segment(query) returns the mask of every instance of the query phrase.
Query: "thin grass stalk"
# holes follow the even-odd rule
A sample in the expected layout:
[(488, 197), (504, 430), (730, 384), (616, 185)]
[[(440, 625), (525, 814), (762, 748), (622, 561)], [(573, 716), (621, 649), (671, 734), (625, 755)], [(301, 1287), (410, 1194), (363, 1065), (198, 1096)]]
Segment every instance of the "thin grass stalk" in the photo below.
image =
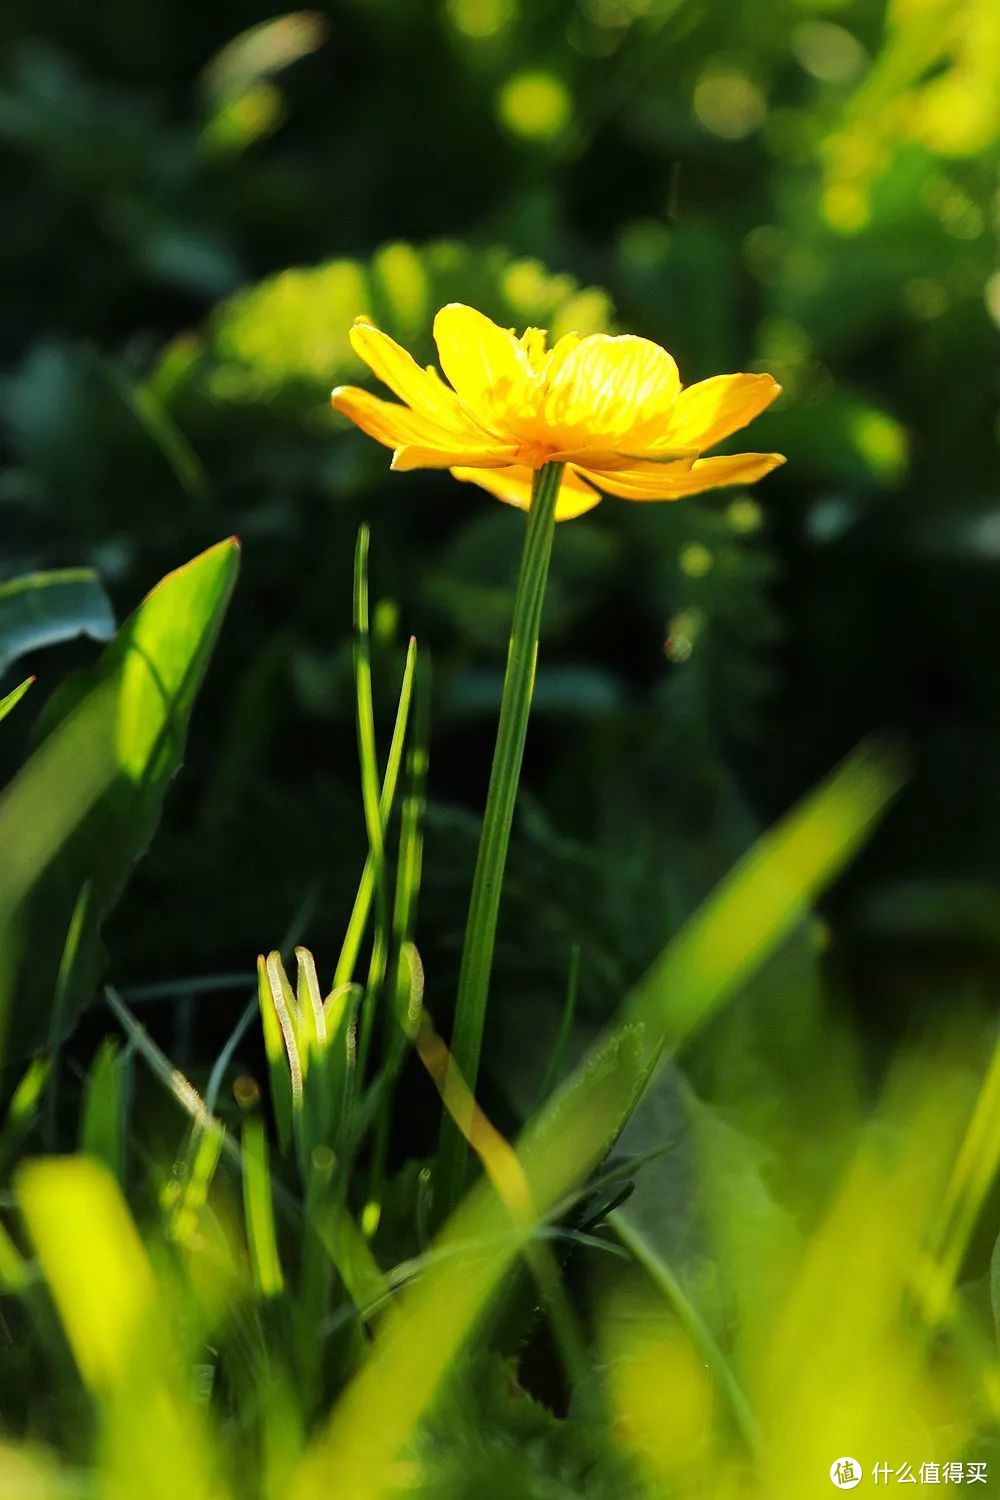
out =
[[(563, 472), (562, 465), (549, 464), (536, 471), (518, 579), (497, 738), (467, 920), (451, 1046), (452, 1061), (474, 1095), (477, 1082), (501, 892), (534, 685), (541, 616), (553, 541), (556, 504)], [(435, 1215), (441, 1220), (460, 1200), (467, 1172), (468, 1150), (464, 1133), (445, 1112), (436, 1169)]]
[(385, 880), (385, 851), (384, 830), (380, 811), (381, 783), (376, 746), (371, 671), (369, 615), (368, 559), (369, 537), (367, 526), (359, 530), (355, 560), (354, 591), (354, 661), (356, 685), (357, 729), (363, 805), (374, 877), (375, 931), (367, 984), (361, 1012), (358, 1049), (358, 1078), (364, 1080), (371, 1039), (375, 1007), (384, 977), (387, 960), (389, 912)]

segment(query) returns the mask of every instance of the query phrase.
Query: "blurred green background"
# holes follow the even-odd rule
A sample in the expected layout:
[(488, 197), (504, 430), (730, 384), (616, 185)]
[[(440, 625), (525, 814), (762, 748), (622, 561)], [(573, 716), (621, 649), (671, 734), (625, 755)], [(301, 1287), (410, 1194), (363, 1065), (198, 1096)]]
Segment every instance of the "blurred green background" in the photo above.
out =
[[(443, 474), (389, 475), (386, 455), (328, 412), (330, 386), (362, 375), (345, 342), (350, 320), (363, 310), (429, 360), (429, 321), (440, 302), (466, 299), (509, 325), (637, 331), (670, 347), (686, 382), (741, 367), (772, 370), (786, 392), (746, 446), (785, 451), (789, 464), (759, 489), (655, 507), (613, 501), (558, 531), (523, 801), (512, 853), (491, 1024), (513, 1054), (522, 1016), (559, 1006), (572, 941), (581, 935), (583, 1013), (603, 1017), (678, 923), (757, 833), (869, 730), (898, 738), (915, 772), (904, 798), (830, 905), (824, 971), (875, 1043), (954, 1004), (987, 1005), (1000, 959), (1000, 508), (998, 504), (1000, 13), (991, 0), (572, 0), (349, 0), (279, 17), (265, 4), (179, 0), (7, 0), (0, 14), (0, 143), (5, 212), (0, 251), (0, 580), (45, 567), (92, 567), (120, 619), (164, 572), (230, 532), (241, 536), (245, 564), (160, 834), (106, 932), (111, 975), (130, 997), (193, 979), (171, 1021), (173, 1055), (190, 1068), (229, 1030), (256, 952), (280, 942), (298, 912), (321, 962), (334, 959), (365, 850), (352, 715), (350, 576), (357, 525), (371, 522), (376, 678), (387, 732), (408, 632), (434, 656), (430, 823), (420, 931), (431, 1014), (447, 1019), (495, 723), (522, 518)], [(5, 726), (3, 773), (17, 765), (47, 692), (99, 648), (86, 638), (28, 649), (0, 683), (39, 673), (30, 709)], [(107, 635), (107, 612), (91, 579), (92, 635)]]

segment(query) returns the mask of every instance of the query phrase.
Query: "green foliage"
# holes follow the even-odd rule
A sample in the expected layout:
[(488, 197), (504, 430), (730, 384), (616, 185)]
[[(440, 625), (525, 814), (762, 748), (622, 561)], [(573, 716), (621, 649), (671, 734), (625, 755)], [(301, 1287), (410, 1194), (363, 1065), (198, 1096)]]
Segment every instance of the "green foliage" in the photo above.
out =
[(102, 922), (155, 830), (163, 798), (183, 754), (186, 723), (235, 579), (237, 548), (225, 542), (163, 580), (129, 619), (93, 669), (68, 681), (46, 706), (37, 745), (20, 774), (0, 798), (0, 840), (10, 852), (0, 879), (0, 923), (5, 953), (0, 1000), (8, 1047), (14, 1056), (60, 1037), (92, 994), (100, 965), (99, 933)]
[(571, 276), (550, 274), (537, 260), (513, 256), (504, 250), (474, 251), (457, 243), (439, 242), (420, 249), (404, 243), (386, 245), (367, 263), (341, 259), (311, 268), (289, 269), (228, 299), (215, 310), (205, 335), (197, 340), (186, 338), (166, 350), (152, 379), (154, 391), (181, 413), (192, 403), (210, 401), (216, 406), (281, 403), (286, 410), (308, 419), (326, 399), (332, 386), (359, 380), (367, 372), (348, 344), (348, 330), (359, 315), (370, 317), (426, 363), (434, 357), (429, 330), (434, 312), (447, 301), (463, 301), (481, 308), (504, 325), (547, 327), (554, 337), (565, 331), (596, 332), (606, 329), (612, 313), (607, 295), (595, 288), (580, 288)]
[(83, 635), (104, 643), (114, 634), (114, 620), (107, 597), (97, 575), (89, 570), (66, 570), (59, 572), (22, 577), (0, 586), (0, 674), (5, 673), (10, 664), (37, 648)]

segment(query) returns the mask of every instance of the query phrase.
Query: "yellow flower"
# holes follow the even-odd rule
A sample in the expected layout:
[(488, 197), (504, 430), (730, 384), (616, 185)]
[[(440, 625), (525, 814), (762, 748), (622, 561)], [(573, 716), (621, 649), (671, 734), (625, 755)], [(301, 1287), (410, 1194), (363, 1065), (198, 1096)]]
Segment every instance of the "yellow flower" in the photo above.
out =
[(409, 354), (365, 318), (356, 320), (350, 335), (354, 350), (404, 405), (381, 399), (358, 387), (338, 387), (331, 404), (369, 435), (393, 450), (392, 469), (448, 468), (457, 479), (474, 482), (507, 503), (528, 509), (534, 472), (548, 462), (565, 464), (555, 518), (568, 519), (596, 506), (603, 492), (631, 500), (673, 499), (720, 486), (752, 483), (785, 461), (779, 454), (744, 454), (703, 458), (699, 455), (751, 421), (774, 400), (781, 389), (770, 375), (744, 373), (718, 376), (682, 389), (674, 359), (662, 348), (640, 337), (567, 334), (548, 350), (544, 331), (529, 329), (519, 338), (468, 306), (450, 303), (435, 315), (434, 334), (444, 381), (432, 367), (421, 369)]

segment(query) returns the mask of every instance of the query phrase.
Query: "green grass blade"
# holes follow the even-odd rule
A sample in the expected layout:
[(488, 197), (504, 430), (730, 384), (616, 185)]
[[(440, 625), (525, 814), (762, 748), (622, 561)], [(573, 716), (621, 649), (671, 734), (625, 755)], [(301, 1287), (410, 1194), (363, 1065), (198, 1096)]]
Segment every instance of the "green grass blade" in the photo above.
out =
[(30, 1063), (14, 1091), (0, 1135), (0, 1166), (5, 1166), (18, 1152), (38, 1117), (42, 1096), (49, 1079), (52, 1065), (50, 1057), (38, 1057)]
[(265, 961), (263, 956), (258, 957), (259, 1002), (265, 1049), (269, 1072), (272, 1105), (281, 1152), (287, 1152), (292, 1139), (296, 1101), (301, 1099), (302, 1075), (292, 1020), (285, 995), (278, 970), (282, 968), (279, 954), (272, 952)]
[(85, 1088), (79, 1135), (79, 1152), (104, 1163), (119, 1183), (124, 1183), (125, 1169), (125, 1108), (123, 1074), (124, 1063), (117, 1041), (112, 1037), (104, 1041), (90, 1070)]
[(36, 680), (36, 676), (30, 676), (0, 699), (0, 722), (9, 715), (25, 695)]
[[(388, 825), (395, 797), (398, 778), (403, 760), (416, 662), (416, 642), (411, 640), (407, 653), (391, 743), (388, 755), (379, 808), (383, 829)], [(369, 850), (334, 976), (333, 987), (337, 991), (353, 979), (375, 891), (375, 860)]]
[(669, 1305), (705, 1367), (710, 1370), (718, 1388), (723, 1394), (735, 1427), (749, 1453), (754, 1456), (761, 1451), (762, 1439), (749, 1402), (726, 1358), (668, 1265), (649, 1243), (640, 1231), (617, 1211), (607, 1216), (611, 1228)]
[(349, 1387), (290, 1488), (290, 1500), (307, 1500), (336, 1487), (356, 1500), (380, 1500), (392, 1490), (392, 1465), (426, 1410), (444, 1376), (526, 1241), (553, 1207), (595, 1167), (628, 1118), (642, 1083), (667, 1045), (675, 1045), (719, 1007), (800, 918), (802, 907), (836, 875), (899, 787), (899, 770), (885, 757), (871, 751), (856, 754), (756, 847), (709, 899), (623, 1007), (621, 1019), (592, 1050), (524, 1134), (518, 1150), (530, 1191), (531, 1214), (514, 1224), (487, 1182), (480, 1181), (445, 1227), (435, 1249), (465, 1248), (458, 1273), (445, 1254), (391, 1307), (381, 1328), (377, 1358), (369, 1360)]
[(284, 1279), (278, 1249), (275, 1226), (267, 1141), (262, 1119), (255, 1110), (244, 1118), (242, 1132), (242, 1171), (244, 1212), (252, 1275), (257, 1294), (266, 1300), (277, 1298), (284, 1290)]
[(354, 659), (356, 688), (357, 730), (363, 807), (373, 869), (375, 912), (375, 930), (367, 983), (361, 1009), (358, 1048), (358, 1074), (363, 1086), (373, 1030), (375, 1011), (384, 978), (388, 949), (388, 900), (385, 881), (385, 836), (381, 813), (381, 782), (377, 755), (372, 688), (369, 615), (368, 566), (369, 533), (366, 526), (359, 530), (355, 560), (354, 589)]

